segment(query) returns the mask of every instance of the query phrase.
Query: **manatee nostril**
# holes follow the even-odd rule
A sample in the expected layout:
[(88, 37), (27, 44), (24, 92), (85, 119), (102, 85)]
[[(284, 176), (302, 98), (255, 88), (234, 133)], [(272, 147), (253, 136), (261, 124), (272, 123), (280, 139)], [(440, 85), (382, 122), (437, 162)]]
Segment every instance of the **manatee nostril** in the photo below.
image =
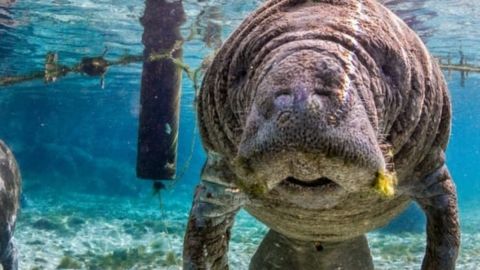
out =
[(292, 95), (292, 92), (288, 89), (280, 89), (282, 90), (278, 90), (275, 94), (275, 98), (276, 98), (283, 95)]
[(288, 108), (292, 106), (294, 99), (294, 98), (292, 94), (289, 90), (282, 90), (276, 93), (275, 94), (275, 100), (274, 102), (276, 107), (282, 110)]
[(332, 89), (321, 87), (323, 88), (318, 88), (314, 89), (314, 95), (320, 96), (327, 97), (331, 96), (335, 94), (335, 91), (332, 91)]

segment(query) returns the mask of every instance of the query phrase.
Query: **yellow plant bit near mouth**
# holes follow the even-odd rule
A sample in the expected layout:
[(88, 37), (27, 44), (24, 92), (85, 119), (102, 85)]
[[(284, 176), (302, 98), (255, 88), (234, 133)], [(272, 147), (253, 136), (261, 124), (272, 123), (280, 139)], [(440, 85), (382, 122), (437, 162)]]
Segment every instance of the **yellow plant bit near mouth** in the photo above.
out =
[(387, 198), (390, 198), (394, 196), (395, 192), (395, 187), (397, 180), (395, 173), (387, 172), (382, 170), (377, 172), (377, 176), (376, 181), (374, 187), (375, 190), (382, 195)]

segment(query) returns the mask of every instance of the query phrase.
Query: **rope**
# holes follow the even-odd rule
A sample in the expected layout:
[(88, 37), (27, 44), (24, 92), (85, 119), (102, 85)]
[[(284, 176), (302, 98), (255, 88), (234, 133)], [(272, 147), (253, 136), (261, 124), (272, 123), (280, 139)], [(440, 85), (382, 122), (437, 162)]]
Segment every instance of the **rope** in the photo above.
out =
[[(201, 74), (205, 71), (212, 59), (212, 55), (205, 57), (202, 63), (198, 68), (194, 69), (179, 59), (173, 57), (172, 52), (181, 47), (182, 42), (179, 42), (171, 52), (153, 53), (144, 59), (143, 55), (125, 55), (115, 60), (105, 60), (104, 55), (93, 57), (83, 57), (76, 65), (70, 66), (59, 65), (57, 60), (58, 58), (57, 54), (53, 52), (48, 52), (46, 56), (45, 69), (41, 71), (34, 71), (29, 74), (0, 77), (0, 86), (6, 86), (18, 84), (29, 81), (44, 79), (44, 83), (51, 83), (55, 82), (59, 79), (66, 76), (71, 73), (79, 73), (86, 74), (90, 76), (103, 77), (109, 66), (125, 65), (147, 61), (155, 61), (169, 59), (185, 72), (187, 76), (193, 83), (196, 98), (200, 84)], [(476, 65), (468, 64), (463, 56), (459, 64), (452, 64), (449, 56), (446, 62), (440, 57), (434, 57), (439, 63), (441, 69), (447, 71), (455, 71), (467, 73), (480, 73), (480, 66)]]

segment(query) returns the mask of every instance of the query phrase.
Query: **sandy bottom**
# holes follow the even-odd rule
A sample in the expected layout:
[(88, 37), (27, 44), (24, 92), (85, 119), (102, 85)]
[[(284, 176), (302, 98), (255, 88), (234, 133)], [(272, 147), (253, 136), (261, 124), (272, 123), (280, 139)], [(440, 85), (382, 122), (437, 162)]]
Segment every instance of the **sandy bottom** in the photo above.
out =
[[(20, 253), (20, 270), (45, 269), (181, 269), (181, 254), (184, 230), (190, 206), (190, 200), (173, 197), (162, 208), (158, 197), (148, 196), (141, 198), (110, 197), (76, 194), (65, 195), (50, 193), (46, 194), (31, 195), (19, 218), (15, 237)], [(387, 234), (375, 232), (368, 235), (376, 269), (420, 269), (425, 244), (424, 235), (420, 233)], [(267, 231), (266, 227), (256, 221), (245, 212), (241, 212), (237, 217), (230, 247), (230, 268), (234, 270), (248, 269), (248, 263), (256, 248)], [(480, 216), (477, 209), (477, 215), (471, 210), (469, 216), (463, 215), (462, 251), (458, 263), (457, 269), (477, 269), (480, 262), (480, 233), (475, 233), (480, 223)], [(169, 195), (165, 193), (163, 201), (166, 201)]]

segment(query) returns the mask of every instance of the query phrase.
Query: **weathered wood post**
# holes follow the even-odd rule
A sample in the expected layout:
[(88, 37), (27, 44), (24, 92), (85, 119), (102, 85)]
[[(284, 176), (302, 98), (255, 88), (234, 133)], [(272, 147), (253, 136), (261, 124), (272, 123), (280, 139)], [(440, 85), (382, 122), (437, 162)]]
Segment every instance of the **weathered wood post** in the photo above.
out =
[(138, 136), (137, 169), (137, 176), (140, 178), (157, 180), (164, 179), (174, 179), (176, 174), (176, 164), (179, 114), (179, 104), (181, 85), (181, 69), (172, 61), (171, 57), (159, 57), (152, 61), (152, 55), (170, 54), (174, 58), (182, 58), (180, 26), (185, 21), (185, 17), (182, 0), (145, 0), (145, 13), (141, 19), (144, 30), (142, 41), (144, 45), (144, 59), (141, 87), (139, 129)]

